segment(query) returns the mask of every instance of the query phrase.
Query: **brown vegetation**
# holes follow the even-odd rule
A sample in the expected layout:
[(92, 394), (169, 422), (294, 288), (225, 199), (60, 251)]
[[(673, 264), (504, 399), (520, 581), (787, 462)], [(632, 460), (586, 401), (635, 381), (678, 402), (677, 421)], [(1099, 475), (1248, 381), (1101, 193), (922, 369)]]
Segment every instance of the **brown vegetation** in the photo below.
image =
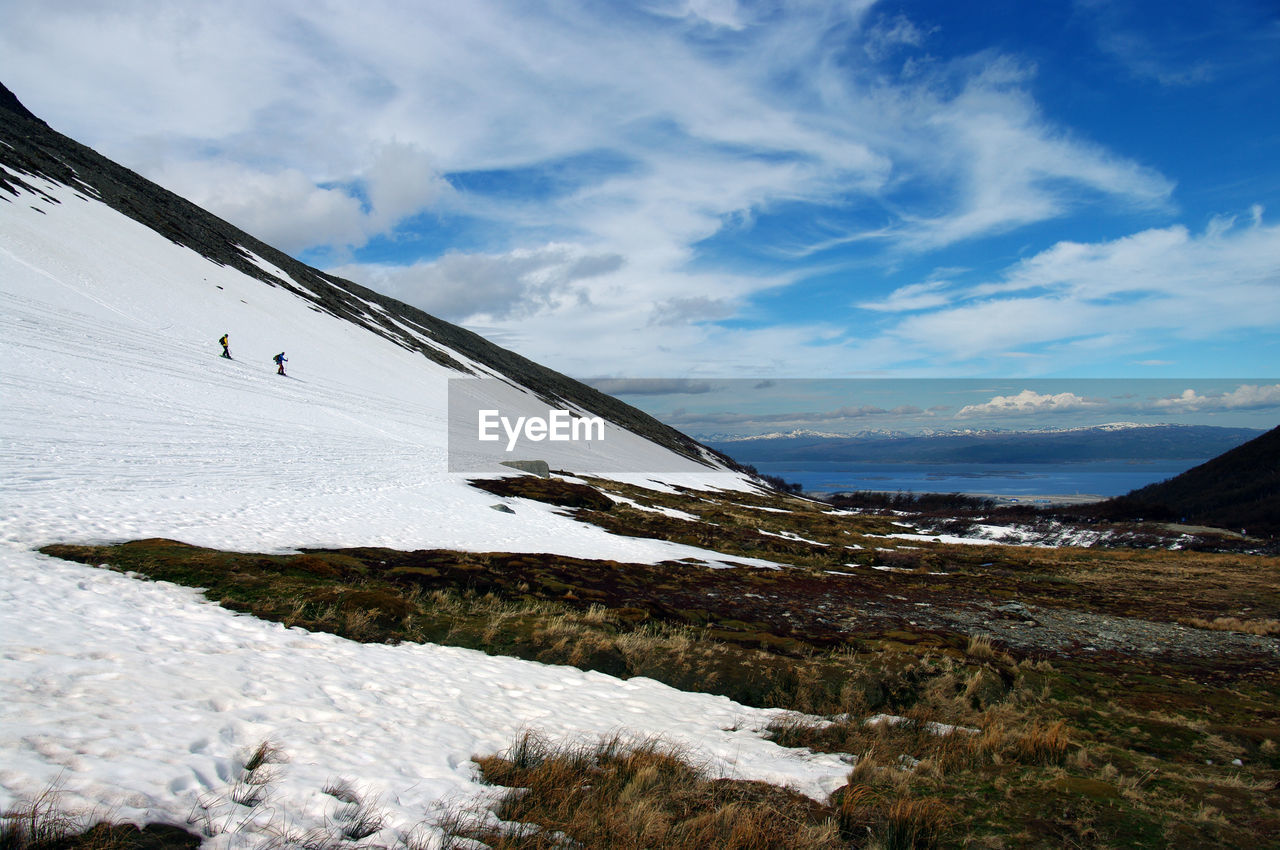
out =
[[(640, 846), (662, 824), (661, 842), (681, 842), (687, 834), (725, 846), (1234, 846), (1280, 826), (1280, 718), (1273, 699), (1280, 686), (1270, 637), (1226, 634), (1280, 618), (1280, 560), (1260, 556), (1147, 550), (962, 546), (884, 537), (902, 530), (893, 518), (834, 513), (810, 502), (762, 494), (661, 493), (592, 481), (635, 504), (574, 510), (614, 531), (705, 545), (723, 562), (754, 557), (790, 565), (786, 569), (710, 568), (701, 563), (629, 564), (540, 554), (356, 549), (281, 555), (218, 552), (155, 539), (112, 547), (48, 546), (49, 554), (200, 587), (224, 605), (285, 623), (367, 641), (434, 641), (626, 676), (645, 675), (687, 689), (721, 693), (747, 703), (804, 712), (771, 729), (778, 744), (846, 754), (853, 764), (848, 785), (826, 805), (769, 796), (786, 792), (709, 781), (667, 748), (652, 743), (631, 754), (615, 742), (603, 751), (538, 745), (537, 766), (513, 753), (477, 759), (490, 782), (525, 789), (504, 797), (504, 818), (521, 823), (495, 831), (491, 816), (459, 811), (454, 832), (505, 847)], [(1048, 611), (1085, 613), (1138, 635), (1141, 648), (1158, 642), (1144, 628), (1204, 621), (1179, 632), (1199, 653), (1157, 645), (1136, 654), (1049, 643)], [(781, 809), (796, 805), (792, 833), (814, 844), (783, 844), (757, 816), (761, 799)], [(997, 604), (1027, 637), (1018, 647), (992, 636)], [(604, 837), (571, 820), (580, 809), (620, 830)], [(966, 610), (986, 612), (951, 630), (930, 612)], [(681, 807), (697, 799), (696, 817)]]

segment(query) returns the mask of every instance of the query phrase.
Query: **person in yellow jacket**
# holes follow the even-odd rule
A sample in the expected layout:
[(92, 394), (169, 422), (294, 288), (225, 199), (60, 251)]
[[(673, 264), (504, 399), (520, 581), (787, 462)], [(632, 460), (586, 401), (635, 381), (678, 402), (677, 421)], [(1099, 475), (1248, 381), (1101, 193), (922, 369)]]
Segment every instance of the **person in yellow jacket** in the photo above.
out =
[(224, 334), (219, 341), (223, 349), (221, 356), (232, 360), (229, 350), (229, 334)]

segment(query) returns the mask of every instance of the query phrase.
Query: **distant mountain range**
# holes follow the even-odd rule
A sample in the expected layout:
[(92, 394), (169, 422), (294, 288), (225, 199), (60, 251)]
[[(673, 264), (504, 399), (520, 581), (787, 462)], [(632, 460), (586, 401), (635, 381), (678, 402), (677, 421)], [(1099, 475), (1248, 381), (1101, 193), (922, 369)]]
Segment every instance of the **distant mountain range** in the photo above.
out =
[(1118, 460), (1191, 460), (1215, 457), (1261, 435), (1258, 429), (1180, 425), (1138, 425), (1127, 423), (1112, 423), (1093, 427), (1015, 432), (1007, 431), (962, 431), (915, 435), (872, 433), (849, 436), (800, 431), (752, 438), (706, 440), (706, 444), (743, 463), (820, 461), (928, 463), (1052, 463)]

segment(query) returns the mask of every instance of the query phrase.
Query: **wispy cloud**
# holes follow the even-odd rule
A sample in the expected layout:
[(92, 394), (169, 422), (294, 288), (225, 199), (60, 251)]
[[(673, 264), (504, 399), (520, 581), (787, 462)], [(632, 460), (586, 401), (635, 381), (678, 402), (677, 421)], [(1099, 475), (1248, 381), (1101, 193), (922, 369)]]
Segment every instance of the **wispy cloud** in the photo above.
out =
[[(1118, 239), (1095, 243), (1061, 242), (1008, 268), (1000, 279), (953, 291), (950, 303), (906, 316), (883, 335), (909, 348), (945, 357), (971, 360), (1035, 347), (1042, 354), (1079, 357), (1090, 344), (1096, 347), (1095, 358), (1136, 352), (1159, 341), (1208, 339), (1227, 332), (1280, 326), (1280, 300), (1274, 297), (1280, 282), (1280, 227), (1266, 225), (1253, 215), (1246, 223), (1218, 218), (1197, 235), (1180, 226), (1148, 230)], [(904, 304), (914, 294), (933, 295), (935, 283), (904, 290)]]
[(683, 379), (625, 379), (595, 378), (587, 381), (591, 386), (607, 394), (623, 396), (650, 395), (700, 395), (715, 392), (715, 388), (710, 381)]
[(789, 429), (820, 428), (837, 429), (834, 433), (843, 433), (843, 429), (865, 427), (868, 420), (908, 417), (912, 417), (925, 413), (920, 408), (909, 405), (886, 409), (872, 405), (861, 405), (821, 411), (791, 411), (774, 413), (750, 412), (712, 412), (677, 410), (661, 418), (675, 427), (698, 431), (720, 428), (729, 428), (747, 430), (765, 428), (784, 428)]
[(918, 284), (913, 284), (898, 288), (887, 297), (879, 300), (858, 302), (857, 306), (863, 309), (881, 312), (903, 312), (923, 310), (941, 307), (951, 303), (952, 297), (945, 292), (949, 285), (946, 281), (932, 281)]

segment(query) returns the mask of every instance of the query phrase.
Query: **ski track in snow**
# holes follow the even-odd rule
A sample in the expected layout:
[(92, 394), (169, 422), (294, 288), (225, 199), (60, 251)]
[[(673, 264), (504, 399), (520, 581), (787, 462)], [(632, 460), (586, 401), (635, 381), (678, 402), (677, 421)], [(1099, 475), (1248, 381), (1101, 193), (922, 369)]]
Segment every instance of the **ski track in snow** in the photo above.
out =
[[(342, 778), (387, 809), (387, 826), (368, 841), (391, 842), (444, 807), (482, 795), (471, 757), (501, 751), (525, 728), (576, 742), (617, 732), (662, 738), (684, 746), (714, 774), (786, 784), (820, 799), (842, 784), (849, 767), (837, 757), (784, 749), (763, 740), (758, 731), (779, 714), (663, 686), (432, 645), (362, 645), (240, 616), (202, 600), (196, 591), (46, 558), (33, 550), (50, 542), (108, 542), (157, 536), (241, 551), (294, 551), (298, 547), (376, 546), (538, 552), (651, 563), (688, 557), (715, 563), (717, 554), (692, 547), (610, 535), (539, 503), (510, 499), (514, 515), (489, 510), (495, 499), (445, 471), (446, 369), (314, 308), (297, 296), (209, 262), (100, 205), (49, 184), (62, 203), (37, 214), (24, 203), (0, 203), (0, 656), (0, 806), (8, 807), (57, 783), (68, 806), (107, 812), (119, 820), (184, 822), (200, 802), (224, 800), (248, 751), (268, 739), (284, 752), (266, 813), (238, 828), (245, 813), (229, 803), (213, 806), (224, 830), (212, 846), (262, 847), (282, 828), (331, 829), (337, 802), (321, 790)], [(734, 476), (695, 472), (621, 477), (641, 484), (744, 488)], [(634, 468), (671, 466), (667, 452), (637, 439), (617, 449)], [(276, 377), (269, 357), (283, 348), (299, 380)], [(219, 357), (216, 339), (230, 331), (233, 362)], [(548, 454), (550, 463), (572, 468), (572, 458)]]

